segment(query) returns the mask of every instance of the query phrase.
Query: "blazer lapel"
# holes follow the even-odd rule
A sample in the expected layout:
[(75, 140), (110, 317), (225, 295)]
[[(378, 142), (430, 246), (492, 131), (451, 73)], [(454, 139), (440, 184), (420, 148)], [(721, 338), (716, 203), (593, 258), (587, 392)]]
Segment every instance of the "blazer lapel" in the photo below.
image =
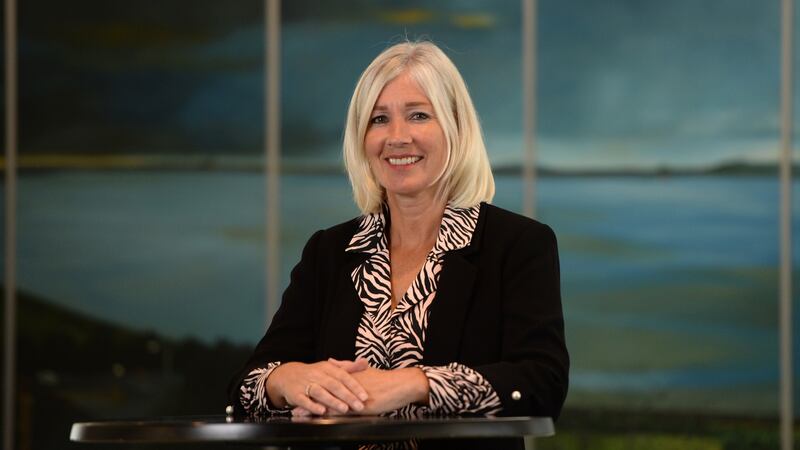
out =
[(355, 345), (357, 330), (363, 311), (363, 304), (358, 297), (351, 276), (352, 271), (365, 260), (368, 255), (359, 253), (349, 255), (349, 257), (339, 270), (340, 273), (336, 276), (336, 285), (328, 302), (327, 308), (323, 319), (324, 323), (322, 335), (319, 340), (319, 359), (333, 358), (351, 360), (355, 359)]
[(479, 251), (486, 219), (486, 204), (483, 203), (470, 243), (467, 247), (446, 254), (439, 280), (436, 295), (430, 307), (422, 363), (426, 365), (443, 365), (460, 360), (462, 335), (466, 317), (473, 300), (473, 288), (477, 275), (477, 267), (466, 257)]
[(458, 360), (460, 352), (460, 346), (465, 318), (471, 304), (473, 287), (477, 271), (476, 267), (459, 252), (455, 251), (446, 255), (440, 275), (436, 295), (430, 307), (424, 350), (423, 365), (444, 365)]

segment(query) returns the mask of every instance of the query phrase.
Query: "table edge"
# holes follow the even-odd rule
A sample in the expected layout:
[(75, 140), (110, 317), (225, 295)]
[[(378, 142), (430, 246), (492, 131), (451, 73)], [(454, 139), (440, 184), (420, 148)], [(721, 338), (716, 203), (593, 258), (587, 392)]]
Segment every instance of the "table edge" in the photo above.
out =
[[(445, 418), (420, 421), (412, 420), (392, 420), (373, 422), (331, 422), (321, 421), (297, 422), (271, 422), (271, 430), (266, 430), (264, 422), (209, 423), (195, 420), (147, 421), (107, 421), (74, 423), (71, 428), (70, 441), (80, 443), (221, 443), (295, 443), (403, 440), (411, 438), (430, 439), (459, 438), (493, 438), (533, 436), (538, 438), (555, 435), (553, 420), (548, 417), (524, 417), (459, 418), (455, 422)], [(130, 431), (132, 425), (142, 426), (140, 430)]]

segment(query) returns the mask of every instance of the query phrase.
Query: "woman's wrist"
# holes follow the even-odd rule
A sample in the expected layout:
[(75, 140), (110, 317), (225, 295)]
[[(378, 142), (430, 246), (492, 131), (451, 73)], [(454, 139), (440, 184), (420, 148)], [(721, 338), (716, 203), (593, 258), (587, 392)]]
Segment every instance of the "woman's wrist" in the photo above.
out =
[(428, 405), (429, 401), (429, 391), (430, 391), (428, 379), (424, 372), (419, 368), (414, 367), (412, 368), (401, 369), (408, 372), (409, 381), (408, 385), (411, 390), (411, 403), (419, 405)]
[(280, 380), (279, 376), (275, 376), (289, 365), (293, 364), (295, 363), (286, 363), (280, 365), (274, 369), (272, 371), (267, 378), (265, 385), (268, 400), (271, 406), (278, 409), (286, 408), (288, 404), (284, 396), (281, 391), (279, 382)]

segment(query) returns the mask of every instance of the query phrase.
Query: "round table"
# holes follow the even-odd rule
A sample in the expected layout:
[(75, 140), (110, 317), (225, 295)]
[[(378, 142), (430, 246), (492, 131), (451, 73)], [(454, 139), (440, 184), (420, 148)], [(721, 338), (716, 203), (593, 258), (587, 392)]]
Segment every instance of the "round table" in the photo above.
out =
[(554, 435), (553, 421), (547, 417), (447, 417), (404, 419), (373, 416), (369, 417), (330, 417), (296, 418), (290, 417), (248, 418), (236, 419), (230, 416), (204, 416), (131, 421), (82, 422), (73, 424), (70, 436), (70, 441), (82, 443), (154, 444), (203, 443), (233, 443), (261, 445), (327, 445), (350, 442), (374, 442), (413, 439), (493, 438), (533, 436), (538, 437)]

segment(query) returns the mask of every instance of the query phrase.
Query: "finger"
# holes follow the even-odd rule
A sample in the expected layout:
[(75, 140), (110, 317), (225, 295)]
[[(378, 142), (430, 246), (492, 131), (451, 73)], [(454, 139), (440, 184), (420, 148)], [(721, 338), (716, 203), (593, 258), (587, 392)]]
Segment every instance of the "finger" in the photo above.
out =
[(318, 403), (308, 396), (303, 393), (299, 393), (295, 398), (291, 399), (291, 403), (297, 407), (294, 409), (302, 408), (308, 411), (312, 414), (319, 415), (324, 415), (327, 409), (325, 405)]
[[(358, 399), (354, 393), (341, 382), (333, 378), (329, 378), (320, 382), (321, 386), (331, 395), (348, 406), (351, 410), (359, 411), (364, 408), (363, 402)], [(333, 406), (342, 413), (346, 413), (347, 411), (334, 405)]]
[[(353, 396), (342, 385), (332, 378), (328, 377), (326, 380), (317, 383), (313, 383), (308, 390), (309, 397), (310, 397), (316, 402), (326, 406), (338, 412), (345, 413), (349, 410), (349, 406), (340, 398), (342, 397)], [(341, 387), (336, 388), (336, 396), (329, 391), (329, 385), (336, 385), (338, 383)]]
[(344, 360), (337, 360), (333, 358), (329, 358), (327, 361), (336, 367), (344, 370), (350, 372), (349, 368), (351, 367), (353, 363), (352, 361)]
[(327, 390), (342, 400), (348, 403), (353, 409), (358, 410), (363, 409), (363, 402), (368, 399), (367, 393), (363, 386), (349, 373), (341, 369), (336, 369), (328, 374), (329, 376), (324, 379), (322, 383)]
[(353, 363), (352, 370), (348, 371), (351, 373), (358, 371), (365, 370), (369, 367), (369, 364), (367, 360), (363, 358), (358, 358), (360, 359), (356, 359)]
[[(314, 373), (314, 379), (319, 383), (330, 393), (348, 404), (351, 409), (359, 411), (364, 408), (363, 402), (369, 398), (366, 389), (350, 374), (348, 370), (344, 370), (339, 366), (349, 366), (354, 367), (360, 370), (369, 367), (366, 360), (350, 361), (341, 361), (331, 358), (329, 360), (314, 364), (319, 371)], [(334, 405), (327, 405), (333, 407), (337, 407)]]
[(292, 411), (292, 416), (297, 417), (306, 417), (311, 415), (312, 413), (308, 410), (302, 407), (295, 407)]
[[(326, 365), (324, 361), (320, 368), (324, 375), (318, 378), (323, 386), (331, 393), (347, 403), (351, 409), (358, 411), (364, 408), (363, 404), (369, 397), (366, 391), (363, 387), (355, 378), (350, 375), (351, 370), (345, 370), (339, 366), (353, 366), (357, 362), (349, 361), (341, 361), (330, 358)], [(366, 365), (366, 359), (362, 363), (360, 359), (356, 366), (359, 370)]]
[(368, 361), (366, 359), (360, 358), (354, 361), (350, 361), (346, 360), (343, 361), (334, 359), (335, 358), (329, 358), (328, 361), (333, 365), (349, 373), (352, 373), (364, 370), (369, 367)]
[(369, 396), (366, 390), (359, 381), (354, 378), (351, 373), (357, 372), (367, 369), (368, 365), (365, 360), (358, 360), (352, 365), (357, 370), (349, 370), (337, 377), (340, 382), (362, 402), (367, 401)]

